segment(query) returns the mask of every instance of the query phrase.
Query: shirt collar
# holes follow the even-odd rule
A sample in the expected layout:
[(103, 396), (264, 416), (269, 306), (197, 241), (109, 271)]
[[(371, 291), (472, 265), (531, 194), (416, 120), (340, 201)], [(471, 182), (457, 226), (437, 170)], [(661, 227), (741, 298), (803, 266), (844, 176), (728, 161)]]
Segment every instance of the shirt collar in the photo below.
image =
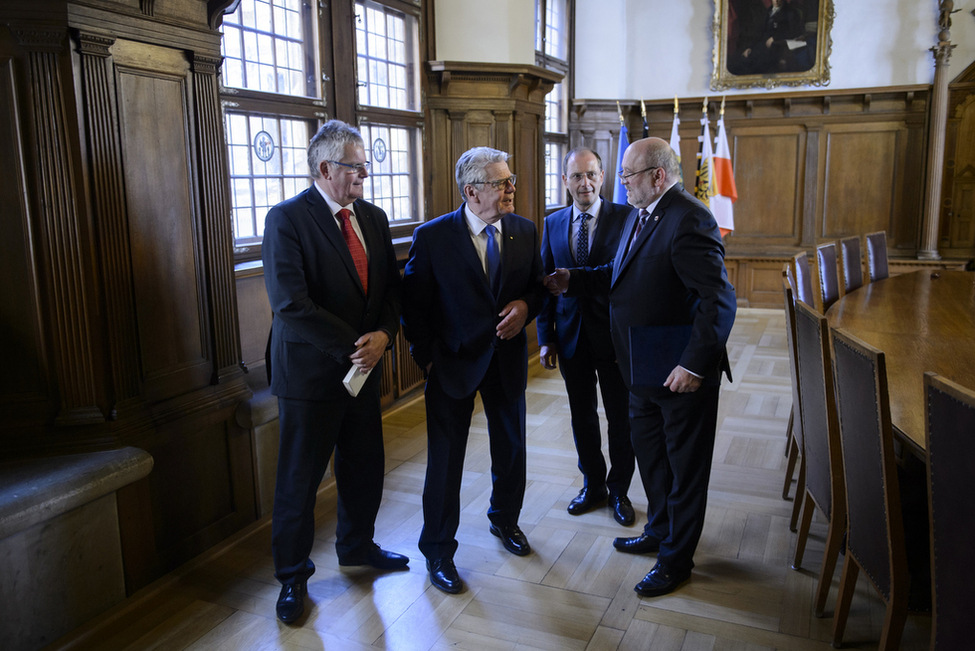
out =
[[(471, 233), (475, 236), (480, 235), (488, 225), (488, 224), (479, 217), (472, 211), (466, 202), (464, 205), (464, 215)], [(502, 231), (502, 219), (493, 224), (500, 234)]]
[(341, 206), (324, 191), (318, 183), (312, 183), (315, 188), (326, 202), (333, 215), (337, 220), (338, 216), (338, 212), (343, 209), (347, 209), (355, 216), (354, 203), (351, 203), (346, 206)]
[[(584, 212), (592, 217), (592, 218), (596, 218), (601, 210), (602, 198), (597, 195), (596, 201)], [(573, 202), (572, 206), (573, 210), (572, 219), (573, 222), (579, 221), (581, 215), (583, 211), (579, 209), (577, 205)]]
[(676, 181), (667, 187), (659, 197), (646, 208), (648, 216), (653, 214), (656, 207), (659, 202), (677, 183)]

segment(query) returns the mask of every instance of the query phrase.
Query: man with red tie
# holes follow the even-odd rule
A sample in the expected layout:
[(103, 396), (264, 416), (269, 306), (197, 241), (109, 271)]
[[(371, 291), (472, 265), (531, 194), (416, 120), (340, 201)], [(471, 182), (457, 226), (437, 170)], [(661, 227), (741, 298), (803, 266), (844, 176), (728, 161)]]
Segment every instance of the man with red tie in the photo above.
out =
[[(338, 519), (335, 544), (339, 565), (367, 565), (386, 570), (407, 567), (408, 557), (381, 549), (372, 539), (383, 490), (384, 464), (380, 395), (381, 360), (399, 325), (401, 284), (386, 215), (380, 208), (363, 200), (363, 181), (369, 176), (363, 141), (357, 129), (335, 119), (323, 125), (308, 146), (308, 162), (314, 183), (302, 193), (273, 207), (267, 215), (262, 249), (265, 283), (274, 317), (266, 361), (272, 393), (279, 398), (280, 442), (272, 522), (272, 549), (276, 578), (283, 584), (276, 606), (277, 617), (287, 624), (301, 617), (308, 579), (316, 569), (309, 557), (314, 539), (314, 510), (316, 494), (334, 448)], [(343, 379), (353, 366), (363, 373), (373, 371), (355, 397), (343, 385)]]

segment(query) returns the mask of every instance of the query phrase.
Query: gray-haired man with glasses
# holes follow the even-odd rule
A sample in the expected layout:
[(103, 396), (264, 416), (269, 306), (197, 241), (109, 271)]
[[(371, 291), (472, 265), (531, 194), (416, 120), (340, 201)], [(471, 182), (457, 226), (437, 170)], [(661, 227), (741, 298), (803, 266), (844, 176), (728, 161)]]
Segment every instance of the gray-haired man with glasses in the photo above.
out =
[[(339, 565), (369, 565), (384, 571), (407, 567), (408, 557), (381, 549), (374, 541), (375, 523), (383, 492), (384, 460), (380, 398), (381, 358), (398, 327), (401, 283), (386, 214), (380, 208), (363, 200), (363, 182), (368, 176), (363, 140), (356, 129), (336, 119), (324, 124), (308, 145), (308, 161), (313, 183), (311, 187), (272, 208), (266, 218), (262, 250), (265, 282), (274, 320), (266, 360), (271, 391), (279, 399), (280, 441), (272, 522), (272, 551), (276, 577), (282, 585), (276, 608), (278, 618), (288, 624), (300, 618), (309, 579), (316, 569), (310, 557), (314, 539), (316, 493), (334, 449), (338, 517), (335, 546)], [(364, 372), (373, 371), (356, 396), (348, 394), (342, 380), (353, 366)]]
[(458, 545), (456, 535), (460, 520), (460, 492), (465, 453), (476, 395), (481, 394), (488, 425), (493, 489), (488, 510), (489, 530), (511, 554), (530, 554), (529, 542), (518, 525), (526, 485), (526, 417), (527, 355), (525, 326), (538, 314), (545, 296), (537, 230), (531, 221), (514, 214), (515, 177), (508, 168), (508, 153), (486, 147), (477, 147), (462, 154), (455, 168), (456, 183), (464, 202), (457, 210), (417, 227), (405, 273), (403, 323), (414, 360), (428, 373), (425, 391), (428, 440), (428, 461), (423, 496), (424, 523), (418, 547), (425, 556), (432, 585), (449, 594), (461, 592), (463, 585), (453, 560)]

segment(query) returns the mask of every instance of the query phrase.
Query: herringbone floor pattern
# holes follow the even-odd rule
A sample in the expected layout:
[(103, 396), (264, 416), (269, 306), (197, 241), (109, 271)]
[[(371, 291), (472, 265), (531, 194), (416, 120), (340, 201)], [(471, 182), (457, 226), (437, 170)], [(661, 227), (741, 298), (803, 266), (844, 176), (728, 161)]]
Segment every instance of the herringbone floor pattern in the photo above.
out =
[[(338, 568), (333, 549), (335, 517), (334, 487), (326, 482), (319, 501), (316, 565), (305, 616), (292, 628), (275, 621), (274, 606), (278, 590), (271, 563), (269, 522), (262, 521), (60, 642), (61, 648), (126, 650), (351, 649), (591, 650), (622, 649), (743, 651), (827, 649), (839, 573), (838, 565), (825, 619), (814, 618), (811, 605), (826, 527), (815, 523), (801, 572), (790, 569), (795, 536), (787, 528), (792, 502), (781, 500), (786, 422), (792, 405), (783, 316), (778, 310), (739, 310), (729, 347), (735, 381), (723, 386), (707, 520), (691, 581), (669, 596), (641, 600), (632, 588), (653, 565), (654, 556), (631, 556), (613, 551), (614, 536), (639, 534), (647, 503), (637, 476), (630, 494), (639, 515), (635, 527), (619, 527), (606, 507), (575, 518), (564, 509), (580, 487), (562, 379), (557, 372), (544, 372), (533, 359), (528, 392), (528, 487), (520, 523), (535, 550), (528, 557), (512, 557), (489, 532), (486, 515), (491, 480), (485, 419), (478, 408), (472, 429), (464, 479), (462, 519), (456, 563), (467, 586), (462, 594), (449, 597), (430, 586), (416, 543), (422, 522), (420, 503), (426, 459), (423, 397), (394, 408), (385, 418), (387, 477), (376, 539), (382, 546), (411, 556), (410, 571), (386, 574), (363, 568)], [(845, 636), (846, 647), (875, 649), (883, 619), (883, 605), (861, 575)], [(927, 649), (930, 619), (912, 615), (906, 629), (902, 649)]]

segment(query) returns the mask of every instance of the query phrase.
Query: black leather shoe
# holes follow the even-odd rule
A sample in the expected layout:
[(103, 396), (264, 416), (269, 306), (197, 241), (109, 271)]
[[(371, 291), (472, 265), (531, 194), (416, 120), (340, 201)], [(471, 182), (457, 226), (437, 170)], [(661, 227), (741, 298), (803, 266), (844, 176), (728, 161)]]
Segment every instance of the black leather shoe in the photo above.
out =
[(525, 535), (517, 525), (505, 526), (499, 526), (492, 523), (488, 531), (494, 535), (500, 538), (505, 549), (511, 553), (520, 556), (527, 555), (532, 551)]
[(613, 510), (615, 520), (623, 526), (631, 526), (635, 521), (635, 511), (630, 501), (627, 496), (611, 495), (608, 502)]
[(397, 553), (381, 549), (377, 544), (373, 543), (363, 551), (338, 558), (339, 566), (357, 566), (368, 565), (381, 570), (390, 570), (406, 568), (409, 562), (409, 557)]
[(617, 550), (628, 553), (638, 554), (653, 553), (659, 551), (659, 541), (645, 533), (639, 536), (633, 537), (617, 537), (614, 541), (613, 545)]
[(580, 491), (578, 495), (572, 500), (567, 508), (568, 513), (572, 515), (580, 515), (585, 513), (600, 505), (607, 498), (608, 493), (605, 488), (597, 490), (587, 487), (583, 487)]
[(634, 590), (639, 594), (646, 597), (651, 597), (664, 595), (674, 591), (679, 585), (691, 577), (691, 568), (679, 571), (665, 564), (658, 561), (642, 581), (635, 586)]
[(456, 594), (462, 591), (463, 585), (452, 559), (447, 558), (432, 560), (427, 560), (426, 564), (432, 585), (444, 592), (450, 594)]
[(303, 613), (303, 599), (306, 593), (306, 582), (298, 582), (296, 583), (283, 585), (279, 594), (276, 606), (276, 613), (278, 618), (284, 623), (289, 624), (297, 620)]

